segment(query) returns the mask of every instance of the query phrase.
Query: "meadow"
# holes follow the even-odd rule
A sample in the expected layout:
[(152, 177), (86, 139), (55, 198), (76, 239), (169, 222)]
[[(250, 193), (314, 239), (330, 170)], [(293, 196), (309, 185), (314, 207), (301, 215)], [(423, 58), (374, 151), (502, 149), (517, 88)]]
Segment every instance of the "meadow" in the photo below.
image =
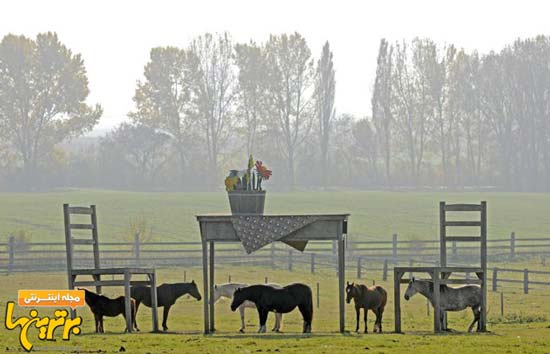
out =
[[(71, 341), (41, 342), (36, 339), (37, 332), (30, 329), (30, 337), (34, 339), (36, 352), (114, 353), (124, 350), (130, 353), (380, 353), (462, 353), (483, 351), (489, 353), (548, 353), (550, 349), (550, 298), (548, 288), (537, 287), (525, 296), (518, 285), (504, 292), (505, 312), (500, 314), (500, 292), (488, 292), (488, 334), (464, 333), (473, 316), (470, 311), (449, 314), (449, 326), (456, 331), (437, 335), (432, 334), (433, 317), (427, 314), (426, 300), (418, 295), (408, 302), (402, 301), (402, 323), (404, 334), (393, 334), (393, 284), (381, 281), (381, 273), (366, 273), (361, 282), (370, 284), (374, 281), (388, 289), (389, 297), (383, 323), (385, 334), (338, 333), (336, 278), (333, 270), (321, 269), (313, 275), (300, 265), (294, 270), (230, 266), (219, 263), (216, 267), (216, 283), (226, 282), (230, 274), (233, 281), (253, 283), (263, 282), (266, 276), (270, 282), (287, 283), (299, 281), (314, 287), (320, 283), (320, 307), (314, 310), (313, 335), (301, 335), (301, 319), (297, 311), (283, 317), (283, 333), (256, 335), (257, 316), (254, 310), (247, 309), (247, 332), (239, 335), (240, 315), (230, 312), (228, 300), (221, 300), (216, 307), (216, 334), (203, 336), (202, 303), (190, 298), (181, 298), (171, 310), (168, 333), (151, 334), (150, 309), (141, 306), (138, 316), (141, 333), (123, 334), (124, 323), (122, 317), (105, 320), (106, 335), (93, 334), (93, 318), (87, 307), (78, 311), (83, 318), (82, 334), (72, 337)], [(366, 192), (354, 191), (270, 193), (266, 202), (266, 213), (350, 212), (350, 234), (361, 240), (390, 240), (393, 233), (398, 233), (401, 239), (436, 239), (438, 234), (438, 201), (443, 200), (450, 202), (488, 202), (489, 238), (504, 238), (513, 230), (520, 237), (548, 237), (550, 233), (550, 195), (510, 193)], [(225, 193), (148, 193), (89, 190), (71, 190), (55, 192), (28, 194), (0, 194), (0, 239), (17, 230), (25, 230), (33, 242), (64, 242), (61, 204), (66, 203), (85, 205), (97, 204), (101, 241), (123, 241), (125, 229), (133, 218), (142, 215), (153, 229), (153, 241), (198, 241), (199, 237), (195, 214), (204, 213), (227, 212), (229, 208)], [(63, 271), (50, 273), (21, 273), (0, 275), (0, 314), (4, 315), (7, 301), (15, 300), (19, 288), (66, 288), (66, 275)], [(21, 351), (17, 335), (0, 326), (0, 351), (11, 352)], [(159, 268), (157, 274), (159, 283), (183, 282), (182, 268)], [(548, 270), (548, 266), (535, 259), (517, 259), (512, 266)], [(353, 305), (346, 305), (346, 327), (348, 331), (356, 327)], [(202, 293), (201, 268), (188, 268), (186, 278), (196, 280)], [(121, 295), (121, 289), (104, 288), (108, 296)], [(369, 313), (369, 329), (371, 333), (375, 315)], [(355, 273), (349, 269), (346, 279), (354, 281)], [(27, 309), (17, 308), (17, 315), (29, 314)], [(273, 316), (269, 315), (268, 328), (273, 322)], [(52, 312), (47, 310), (40, 315)]]
[[(325, 191), (321, 192), (267, 193), (265, 213), (306, 213), (339, 212), (350, 213), (349, 230), (356, 240), (390, 240), (393, 233), (398, 233), (401, 239), (438, 239), (438, 201), (475, 203), (485, 199), (488, 203), (488, 238), (506, 238), (514, 230), (518, 237), (550, 237), (550, 194), (500, 193), (487, 193), (469, 192), (459, 193), (423, 192)], [(153, 241), (199, 241), (198, 227), (194, 215), (202, 213), (222, 213), (230, 211), (225, 192), (197, 193), (154, 193), (93, 190), (68, 190), (56, 192), (25, 194), (0, 193), (0, 239), (12, 231), (23, 230), (29, 234), (32, 242), (64, 242), (62, 204), (97, 205), (101, 241), (121, 241), (131, 220), (143, 216), (153, 228)]]

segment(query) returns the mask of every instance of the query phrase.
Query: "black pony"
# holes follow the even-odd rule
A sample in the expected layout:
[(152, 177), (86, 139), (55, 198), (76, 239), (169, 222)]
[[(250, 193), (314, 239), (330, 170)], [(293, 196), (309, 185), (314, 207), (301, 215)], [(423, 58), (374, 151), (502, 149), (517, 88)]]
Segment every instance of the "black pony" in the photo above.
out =
[(243, 302), (247, 300), (255, 303), (258, 311), (260, 323), (259, 333), (266, 333), (266, 324), (268, 313), (271, 311), (278, 313), (287, 313), (298, 307), (304, 320), (303, 333), (310, 333), (313, 314), (312, 290), (305, 284), (296, 283), (285, 286), (280, 289), (276, 289), (270, 286), (264, 285), (254, 285), (236, 289), (233, 296), (233, 300), (231, 304), (231, 310), (235, 311)]
[[(125, 299), (123, 295), (114, 299), (111, 299), (105, 296), (94, 293), (85, 289), (79, 289), (85, 291), (85, 301), (94, 315), (95, 323), (95, 329), (96, 333), (104, 333), (103, 322), (103, 316), (114, 317), (122, 314), (126, 320), (125, 307)], [(135, 300), (131, 299), (131, 309), (132, 323), (134, 328), (139, 331), (135, 320), (136, 308)], [(128, 331), (127, 327), (124, 331)]]
[[(185, 283), (163, 284), (157, 287), (157, 307), (164, 307), (162, 327), (164, 331), (168, 330), (167, 324), (167, 320), (170, 308), (176, 301), (180, 297), (186, 294), (189, 294), (200, 302), (201, 298), (202, 298), (194, 281), (190, 283)], [(148, 307), (151, 307), (151, 291), (150, 287), (145, 286), (131, 287), (131, 296), (136, 302), (136, 313), (141, 303)]]

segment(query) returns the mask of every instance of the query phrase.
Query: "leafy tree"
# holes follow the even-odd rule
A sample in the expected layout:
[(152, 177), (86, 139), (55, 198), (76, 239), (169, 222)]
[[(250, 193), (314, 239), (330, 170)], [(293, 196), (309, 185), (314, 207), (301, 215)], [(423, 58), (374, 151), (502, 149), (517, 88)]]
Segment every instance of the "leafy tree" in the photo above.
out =
[(378, 133), (378, 137), (380, 144), (380, 150), (383, 152), (384, 158), (386, 183), (391, 186), (391, 170), (392, 148), (393, 114), (392, 116), (392, 98), (394, 94), (392, 91), (393, 55), (393, 46), (388, 43), (384, 38), (380, 43), (378, 56), (375, 82), (371, 101), (373, 122)]
[(68, 138), (78, 136), (91, 129), (98, 121), (103, 112), (100, 106), (91, 107), (84, 103), (89, 93), (85, 66), (80, 54), (75, 54), (59, 41), (55, 33), (48, 32), (37, 35), (35, 40), (22, 36), (6, 35), (0, 44), (0, 135), (18, 155), (23, 167), (24, 183), (27, 189), (36, 183), (38, 165), (43, 157), (50, 153), (55, 145)]
[(192, 126), (196, 124), (197, 104), (197, 98), (195, 92), (195, 86), (199, 76), (198, 58), (191, 52), (174, 47), (159, 47), (151, 49), (150, 60), (145, 66), (144, 73), (145, 79), (138, 82), (134, 97), (136, 110), (128, 114), (134, 122), (163, 130), (171, 136), (173, 145), (178, 154), (180, 177), (183, 184), (188, 158), (189, 147), (193, 141), (193, 137), (196, 131)]
[(315, 82), (315, 90), (314, 95), (317, 120), (318, 120), (318, 138), (321, 152), (322, 180), (323, 187), (327, 187), (328, 167), (329, 167), (328, 154), (329, 142), (331, 129), (335, 114), (334, 102), (335, 98), (335, 73), (333, 59), (333, 54), (327, 41), (323, 47), (321, 57), (317, 64)]

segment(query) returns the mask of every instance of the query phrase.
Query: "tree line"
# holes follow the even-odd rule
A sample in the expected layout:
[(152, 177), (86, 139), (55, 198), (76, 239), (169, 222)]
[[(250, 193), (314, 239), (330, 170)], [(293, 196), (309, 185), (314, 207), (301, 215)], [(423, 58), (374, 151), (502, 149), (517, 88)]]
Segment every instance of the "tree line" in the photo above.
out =
[(333, 51), (327, 41), (314, 57), (305, 38), (298, 33), (271, 35), (262, 42), (235, 43), (229, 33), (199, 35), (183, 48), (171, 46), (152, 48), (141, 79), (137, 81), (133, 98), (134, 106), (127, 120), (100, 138), (81, 138), (99, 122), (103, 107), (87, 105), (88, 80), (83, 59), (61, 43), (55, 33), (42, 33), (34, 39), (8, 34), (0, 44), (0, 189), (38, 190), (55, 187), (98, 187), (123, 189), (170, 190), (199, 190), (220, 188), (229, 169), (244, 168), (249, 155), (262, 160), (274, 171), (273, 188), (326, 187), (380, 188), (423, 187), (439, 188), (494, 187), (509, 190), (550, 191), (550, 38), (542, 36), (515, 41), (497, 53), (480, 54), (459, 49), (452, 45), (441, 46), (426, 38), (391, 43), (384, 39), (380, 41), (373, 88), (365, 87), (365, 101), (370, 100), (372, 111), (368, 117), (358, 117), (335, 110), (336, 74)]

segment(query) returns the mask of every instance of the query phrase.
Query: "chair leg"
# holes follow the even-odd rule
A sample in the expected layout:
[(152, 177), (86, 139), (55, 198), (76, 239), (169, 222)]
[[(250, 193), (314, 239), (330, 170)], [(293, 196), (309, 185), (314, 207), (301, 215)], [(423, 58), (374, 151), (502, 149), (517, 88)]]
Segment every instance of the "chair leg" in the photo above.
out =
[(153, 332), (157, 332), (159, 331), (158, 326), (158, 304), (157, 293), (156, 280), (156, 276), (155, 272), (152, 273), (148, 275), (150, 281), (151, 293), (151, 302), (152, 316)]
[(124, 276), (124, 281), (125, 303), (125, 309), (126, 325), (128, 333), (132, 333), (132, 321), (131, 300), (130, 284), (131, 274), (127, 271), (125, 271)]
[[(68, 287), (70, 290), (74, 290), (75, 275), (69, 274), (68, 281), (69, 282)], [(71, 319), (75, 319), (77, 315), (76, 310), (72, 308), (71, 307), (70, 312)]]

